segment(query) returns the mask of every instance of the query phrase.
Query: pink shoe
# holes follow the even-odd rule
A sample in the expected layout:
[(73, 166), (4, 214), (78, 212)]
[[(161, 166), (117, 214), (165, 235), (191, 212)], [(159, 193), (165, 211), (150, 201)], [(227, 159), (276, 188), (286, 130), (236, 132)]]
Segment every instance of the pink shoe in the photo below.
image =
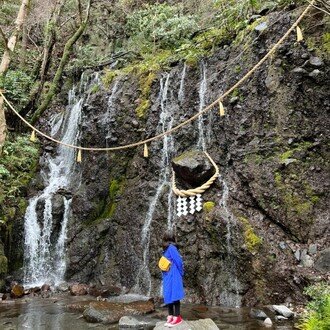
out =
[(170, 328), (171, 326), (171, 328), (176, 326), (182, 323), (183, 321), (182, 317), (180, 315), (178, 316), (174, 316), (172, 321), (169, 326)]
[(171, 325), (172, 320), (173, 322), (173, 316), (172, 315), (168, 315), (167, 318), (167, 322), (163, 325), (166, 327), (170, 327)]

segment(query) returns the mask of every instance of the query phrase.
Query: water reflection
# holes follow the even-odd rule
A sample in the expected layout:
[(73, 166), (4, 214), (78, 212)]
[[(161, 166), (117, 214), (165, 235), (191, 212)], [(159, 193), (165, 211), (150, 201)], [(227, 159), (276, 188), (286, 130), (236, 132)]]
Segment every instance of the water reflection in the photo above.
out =
[[(35, 298), (23, 300), (18, 300), (15, 302), (5, 302), (0, 303), (0, 330), (23, 330), (27, 329), (36, 330), (71, 330), (80, 329), (78, 330), (96, 329), (105, 330), (118, 329), (118, 325), (107, 325), (87, 323), (79, 312), (74, 313), (69, 311), (64, 307), (68, 304), (91, 299), (91, 297), (78, 297), (65, 296), (58, 298), (49, 298), (45, 299), (39, 298)], [(206, 306), (183, 304), (182, 309), (182, 313), (185, 319), (190, 320), (194, 320), (202, 318), (211, 318), (218, 326), (222, 330), (258, 330), (265, 329), (262, 322), (249, 318), (249, 308), (243, 308), (211, 307)], [(293, 321), (284, 321), (284, 323), (279, 323), (268, 329), (285, 330), (294, 330)], [(166, 315), (166, 307), (162, 310)]]

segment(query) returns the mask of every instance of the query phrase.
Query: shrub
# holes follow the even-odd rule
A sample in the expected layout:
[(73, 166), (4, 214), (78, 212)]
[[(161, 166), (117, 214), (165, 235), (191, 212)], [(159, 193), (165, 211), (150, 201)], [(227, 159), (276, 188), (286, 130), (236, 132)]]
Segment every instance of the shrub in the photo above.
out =
[(311, 297), (312, 299), (308, 304), (306, 313), (298, 325), (298, 328), (302, 330), (325, 330), (330, 329), (330, 285), (323, 282), (313, 285), (305, 289), (304, 293)]

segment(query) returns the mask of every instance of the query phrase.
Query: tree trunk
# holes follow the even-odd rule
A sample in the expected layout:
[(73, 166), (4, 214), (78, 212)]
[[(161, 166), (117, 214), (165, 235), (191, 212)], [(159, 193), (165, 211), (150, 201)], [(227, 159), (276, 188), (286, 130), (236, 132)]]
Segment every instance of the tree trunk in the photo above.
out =
[(56, 93), (59, 88), (60, 83), (64, 69), (69, 60), (69, 57), (72, 51), (73, 46), (84, 32), (89, 18), (91, 0), (89, 0), (87, 6), (85, 20), (81, 23), (79, 27), (69, 40), (66, 42), (60, 63), (56, 71), (55, 75), (48, 91), (42, 103), (38, 108), (33, 115), (31, 119), (31, 123), (34, 124), (38, 119), (42, 113), (46, 110)]
[(40, 60), (38, 73), (36, 73), (36, 80), (39, 79), (37, 86), (34, 90), (34, 92), (30, 94), (28, 103), (25, 106), (20, 112), (22, 116), (26, 116), (38, 103), (38, 101), (42, 92), (50, 64), (51, 57), (56, 40), (56, 31), (61, 13), (66, 0), (61, 0), (56, 3), (52, 13), (47, 23), (47, 26), (45, 30), (43, 51), (42, 53), (42, 57)]
[[(29, 5), (30, 0), (23, 0), (19, 10), (15, 24), (15, 28), (12, 34), (9, 39), (4, 51), (0, 66), (0, 76), (3, 76), (7, 71), (9, 67), (11, 60), (12, 54), (15, 48), (19, 34), (22, 29)], [(4, 102), (3, 98), (0, 95), (0, 154), (1, 156), (3, 146), (5, 141), (7, 128), (6, 127), (5, 111)]]

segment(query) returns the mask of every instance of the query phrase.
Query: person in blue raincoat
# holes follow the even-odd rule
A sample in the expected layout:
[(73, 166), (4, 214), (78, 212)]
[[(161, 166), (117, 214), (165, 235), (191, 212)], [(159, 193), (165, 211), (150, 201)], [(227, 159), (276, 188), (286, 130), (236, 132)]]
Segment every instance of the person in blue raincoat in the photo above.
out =
[(183, 278), (184, 272), (183, 261), (181, 256), (177, 248), (176, 244), (175, 235), (171, 232), (166, 232), (163, 238), (163, 256), (169, 260), (171, 264), (168, 271), (162, 271), (163, 294), (164, 298), (164, 302), (168, 307), (168, 314), (167, 321), (164, 326), (174, 327), (182, 322), (182, 318), (180, 314), (180, 300), (184, 298)]

